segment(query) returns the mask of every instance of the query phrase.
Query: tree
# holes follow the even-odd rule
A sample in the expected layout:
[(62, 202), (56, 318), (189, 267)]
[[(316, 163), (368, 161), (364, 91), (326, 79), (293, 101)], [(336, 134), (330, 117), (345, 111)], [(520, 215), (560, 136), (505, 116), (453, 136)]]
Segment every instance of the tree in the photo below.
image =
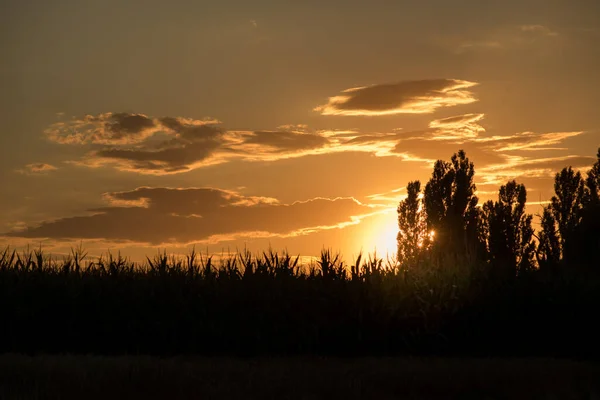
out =
[(556, 265), (561, 261), (566, 265), (577, 268), (598, 264), (597, 250), (600, 246), (600, 149), (598, 149), (597, 160), (587, 174), (586, 180), (582, 177), (581, 173), (574, 171), (571, 167), (565, 168), (555, 175), (555, 181), (554, 185), (555, 195), (551, 199), (550, 204), (544, 210), (541, 222), (542, 228), (539, 239), (538, 261), (541, 267)]
[(397, 209), (398, 217), (398, 226), (399, 230), (397, 238), (398, 244), (398, 250), (397, 257), (398, 261), (404, 264), (412, 263), (423, 247), (427, 237), (425, 219), (421, 195), (421, 185), (419, 181), (413, 181), (408, 183), (407, 188), (407, 198), (400, 203)]
[(539, 240), (537, 256), (537, 260), (540, 268), (543, 269), (553, 268), (557, 266), (560, 260), (561, 254), (560, 239), (556, 227), (556, 220), (555, 220), (550, 206), (548, 206), (543, 208), (543, 213), (541, 219), (541, 231), (539, 236)]
[(483, 205), (483, 217), (487, 235), (486, 242), (488, 253), (493, 266), (497, 269), (501, 269), (503, 278), (513, 278), (518, 274), (531, 270), (534, 265), (535, 244), (533, 240), (532, 216), (525, 213), (527, 194), (525, 186), (513, 180), (500, 187), (498, 201), (494, 202), (490, 200)]
[(424, 204), (427, 226), (427, 232), (435, 232), (435, 238), (434, 245), (438, 248), (448, 250), (453, 248), (456, 252), (472, 251), (477, 249), (479, 240), (478, 229), (480, 214), (477, 208), (478, 199), (475, 195), (476, 187), (473, 181), (475, 172), (473, 163), (467, 158), (464, 150), (460, 150), (453, 155), (450, 163), (439, 160), (434, 164), (434, 169), (431, 177), (425, 188), (424, 197)]
[(578, 264), (585, 267), (590, 267), (600, 264), (597, 254), (600, 244), (600, 149), (599, 147), (596, 161), (592, 167), (587, 173), (587, 177), (585, 181), (585, 189), (581, 221), (578, 227), (575, 242), (578, 248), (574, 255)]
[(588, 197), (586, 203), (593, 207), (600, 207), (600, 147), (597, 153), (597, 160), (587, 174), (586, 184), (588, 192)]
[(577, 256), (577, 246), (578, 227), (580, 226), (583, 215), (584, 195), (585, 195), (584, 182), (580, 172), (576, 172), (570, 167), (569, 167), (556, 174), (554, 186), (555, 194), (551, 199), (550, 209), (558, 227), (558, 232), (560, 236), (560, 247), (562, 251), (562, 258), (568, 260)]

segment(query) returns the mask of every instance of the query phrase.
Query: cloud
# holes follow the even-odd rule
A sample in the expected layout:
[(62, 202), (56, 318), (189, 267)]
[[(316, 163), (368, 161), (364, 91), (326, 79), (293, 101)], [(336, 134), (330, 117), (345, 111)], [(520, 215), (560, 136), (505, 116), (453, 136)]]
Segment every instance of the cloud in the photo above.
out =
[(255, 132), (241, 133), (241, 142), (237, 149), (243, 151), (247, 151), (251, 149), (266, 153), (280, 153), (293, 152), (320, 148), (325, 146), (330, 143), (327, 138), (317, 134), (313, 134), (291, 131), (259, 131)]
[[(409, 131), (396, 130), (394, 133), (378, 133), (360, 134), (356, 132), (350, 135), (345, 135), (346, 140), (339, 140), (340, 145), (344, 146), (367, 145), (371, 145), (378, 144), (382, 149), (386, 149), (390, 152), (395, 153), (400, 142), (411, 141), (439, 141), (443, 140), (458, 144), (478, 138), (480, 134), (485, 133), (485, 128), (478, 123), (484, 118), (485, 114), (466, 114), (430, 121), (428, 129)], [(425, 146), (436, 147), (430, 143), (420, 143)]]
[(486, 130), (481, 124), (485, 114), (466, 114), (433, 120), (429, 124), (429, 129), (418, 131), (381, 134), (356, 135), (344, 142), (341, 146), (360, 146), (367, 150), (375, 151), (377, 155), (395, 155), (407, 160), (428, 162), (444, 157), (450, 144), (453, 149), (450, 153), (459, 149), (464, 149), (470, 157), (480, 166), (491, 164), (501, 165), (508, 162), (505, 153), (521, 151), (528, 152), (546, 150), (567, 150), (561, 144), (567, 139), (579, 136), (586, 132), (580, 131), (539, 133), (531, 132), (525, 132), (508, 135), (485, 136)]
[(160, 125), (154, 120), (142, 114), (114, 113), (104, 113), (96, 116), (88, 115), (80, 119), (74, 118), (68, 121), (62, 121), (52, 124), (49, 128), (45, 130), (46, 137), (53, 142), (64, 144), (127, 144), (138, 143), (150, 136), (160, 129)]
[(222, 146), (224, 133), (218, 128), (212, 125), (185, 125), (178, 121), (172, 121), (172, 127), (174, 137), (154, 144), (150, 143), (132, 148), (107, 148), (92, 152), (90, 161), (102, 164), (109, 162), (116, 163), (121, 170), (134, 171), (145, 173), (165, 174), (190, 170), (203, 164), (210, 165), (219, 162), (214, 156), (216, 151)]
[(9, 232), (6, 236), (30, 238), (124, 240), (148, 244), (177, 243), (188, 243), (201, 241), (231, 239), (241, 237), (284, 237), (300, 235), (322, 230), (338, 228), (357, 223), (363, 218), (379, 211), (376, 207), (363, 204), (352, 198), (316, 198), (284, 205), (274, 198), (245, 196), (236, 192), (211, 188), (199, 188), (183, 189), (142, 187), (132, 191), (108, 193), (104, 196), (109, 206), (90, 210), (91, 215), (65, 218), (44, 222), (38, 226), (31, 226), (23, 230)]
[(485, 132), (485, 129), (478, 123), (484, 118), (484, 114), (465, 114), (463, 115), (455, 116), (431, 121), (429, 127), (436, 130), (430, 138), (434, 140), (456, 140), (477, 138), (480, 134)]
[[(84, 120), (95, 121), (97, 127), (83, 133), (74, 129), (70, 124), (55, 126), (52, 137), (60, 143), (81, 145), (89, 151), (79, 160), (72, 160), (67, 163), (91, 167), (111, 166), (123, 171), (157, 175), (173, 174), (236, 160), (253, 161), (273, 161), (297, 157), (348, 152), (372, 153), (376, 156), (392, 156), (401, 158), (405, 161), (420, 162), (428, 166), (438, 158), (444, 157), (450, 144), (456, 150), (463, 147), (479, 165), (502, 163), (501, 153), (518, 151), (551, 150), (564, 149), (559, 145), (566, 139), (580, 135), (582, 131), (541, 133), (526, 132), (507, 135), (487, 136), (485, 128), (481, 124), (485, 116), (481, 113), (471, 113), (435, 119), (424, 130), (361, 133), (353, 130), (336, 131), (326, 130), (311, 132), (306, 125), (282, 125), (277, 130), (243, 131), (228, 131), (222, 128), (217, 121), (209, 119), (201, 120), (178, 117), (148, 117), (141, 114), (117, 114), (107, 113), (96, 116), (86, 116)], [(73, 120), (72, 125), (78, 127), (81, 120)]]
[(386, 192), (373, 194), (366, 196), (369, 199), (375, 201), (380, 201), (380, 202), (396, 204), (407, 197), (406, 192), (406, 187), (402, 187), (393, 189)]
[(17, 172), (21, 172), (20, 173), (32, 175), (37, 174), (44, 174), (58, 169), (58, 168), (50, 164), (44, 163), (30, 163), (32, 164), (28, 164), (22, 169), (17, 170)]
[(407, 161), (421, 162), (429, 165), (439, 158), (451, 155), (448, 151), (448, 145), (452, 144), (455, 151), (461, 148), (469, 150), (471, 154), (476, 154), (477, 159), (497, 158), (494, 153), (473, 142), (485, 132), (485, 128), (479, 122), (484, 118), (484, 114), (465, 114), (431, 121), (428, 128), (423, 130), (407, 131), (398, 130), (392, 133), (373, 133), (365, 134), (355, 133), (338, 138), (334, 136), (331, 138), (336, 148), (340, 148), (340, 151), (355, 151), (370, 152), (378, 156), (395, 156)]
[(486, 130), (480, 123), (485, 114), (466, 114), (431, 121), (428, 130), (402, 133), (358, 136), (350, 140), (351, 143), (359, 143), (367, 148), (379, 148), (379, 155), (395, 155), (407, 161), (423, 161), (429, 168), (436, 159), (448, 159), (457, 149), (463, 149), (475, 164), (478, 172), (476, 179), (483, 184), (502, 184), (515, 177), (528, 177), (534, 179), (550, 177), (565, 166), (571, 165), (578, 168), (588, 167), (593, 164), (593, 157), (571, 155), (541, 158), (523, 156), (523, 154), (544, 150), (568, 150), (561, 145), (565, 140), (584, 134), (583, 131), (540, 133), (526, 132), (509, 135), (485, 136)]
[(531, 49), (531, 45), (538, 45), (542, 43), (553, 44), (560, 40), (564, 39), (563, 35), (547, 26), (538, 24), (527, 24), (523, 25), (509, 25), (490, 31), (489, 30), (478, 32), (472, 36), (456, 35), (448, 35), (433, 37), (431, 40), (436, 44), (449, 50), (458, 55), (466, 54), (472, 52), (476, 52), (507, 51), (515, 49)]
[(498, 41), (492, 40), (482, 41), (475, 40), (473, 41), (466, 41), (456, 45), (455, 53), (459, 54), (464, 53), (470, 51), (482, 50), (491, 49), (500, 49), (504, 46)]
[(472, 103), (477, 101), (472, 92), (467, 89), (477, 85), (477, 83), (462, 80), (450, 79), (433, 79), (429, 80), (408, 81), (392, 84), (382, 84), (346, 89), (339, 95), (330, 98), (327, 104), (319, 106), (314, 109), (324, 115), (373, 116), (406, 113), (431, 113), (439, 108)]
[(586, 170), (592, 166), (596, 159), (590, 156), (586, 156), (570, 155), (558, 157), (535, 158), (503, 154), (504, 162), (485, 166), (476, 170), (483, 185), (500, 185), (511, 179), (520, 178), (535, 178), (548, 179), (552, 177), (563, 168), (570, 166), (576, 169)]
[(399, 141), (395, 145), (391, 151), (393, 155), (400, 156), (406, 159), (406, 157), (423, 160), (426, 168), (430, 169), (435, 161), (439, 159), (449, 160), (452, 155), (460, 149), (465, 150), (466, 154), (475, 164), (477, 168), (495, 163), (501, 163), (505, 161), (502, 155), (471, 141), (461, 141), (457, 142), (451, 141), (437, 141), (426, 138), (413, 138)]
[(567, 150), (563, 147), (554, 147), (569, 138), (578, 136), (583, 134), (583, 131), (575, 131), (571, 132), (559, 132), (543, 133), (525, 132), (512, 135), (476, 138), (476, 142), (487, 143), (487, 147), (500, 152), (515, 151), (519, 150), (524, 151), (557, 150)]
[(559, 35), (558, 33), (543, 25), (535, 24), (531, 24), (529, 25), (522, 25), (520, 28), (522, 32), (527, 32), (537, 34), (544, 36), (546, 36), (555, 37)]
[(62, 144), (89, 146), (89, 152), (80, 160), (71, 160), (71, 164), (93, 167), (111, 165), (120, 170), (147, 174), (162, 175), (188, 171), (205, 166), (218, 164), (236, 158), (267, 161), (325, 152), (330, 140), (320, 133), (308, 133), (305, 125), (294, 125), (282, 126), (278, 131), (225, 131), (219, 125), (219, 121), (209, 119), (201, 120), (179, 117), (167, 117), (153, 118), (142, 114), (107, 113), (96, 116), (87, 116), (83, 118), (54, 124), (45, 132), (49, 140)]

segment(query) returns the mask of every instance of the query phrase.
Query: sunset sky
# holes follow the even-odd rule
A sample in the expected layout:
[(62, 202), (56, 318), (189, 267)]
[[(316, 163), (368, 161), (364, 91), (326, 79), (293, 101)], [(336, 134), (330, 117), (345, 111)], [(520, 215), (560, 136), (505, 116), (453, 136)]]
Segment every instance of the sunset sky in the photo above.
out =
[(475, 165), (479, 199), (496, 198), (497, 187), (511, 178), (526, 184), (532, 213), (552, 195), (553, 173), (568, 165), (586, 170), (593, 164), (600, 141), (600, 1), (596, 0), (249, 1), (245, 0), (189, 1), (3, 0), (0, 5), (0, 180), (0, 244), (41, 246), (59, 255), (80, 242), (95, 256), (109, 249), (139, 259), (159, 248), (181, 253), (193, 246), (213, 252), (246, 247), (253, 251), (286, 248), (293, 254), (314, 255), (324, 246), (339, 250), (348, 258), (361, 251), (393, 249), (396, 226), (396, 208), (408, 180), (428, 180), (435, 159), (447, 159), (462, 147)]

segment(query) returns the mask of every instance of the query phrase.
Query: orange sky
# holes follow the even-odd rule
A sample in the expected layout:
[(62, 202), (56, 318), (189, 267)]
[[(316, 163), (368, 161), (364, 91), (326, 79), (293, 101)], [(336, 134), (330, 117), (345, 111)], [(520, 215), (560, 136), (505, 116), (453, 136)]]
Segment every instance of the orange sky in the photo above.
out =
[(231, 0), (215, 2), (167, 1), (29, 1), (7, 0), (0, 7), (0, 103), (3, 128), (0, 135), (0, 244), (42, 246), (59, 254), (82, 241), (91, 254), (118, 250), (136, 260), (161, 248), (180, 253), (193, 246), (213, 252), (246, 247), (257, 252), (271, 246), (297, 254), (316, 255), (323, 246), (339, 250), (349, 259), (361, 249), (384, 251), (394, 246), (396, 207), (409, 180), (428, 180), (434, 159), (447, 159), (461, 147), (475, 163), (479, 199), (495, 198), (498, 186), (511, 178), (527, 185), (532, 213), (552, 195), (552, 175), (566, 165), (587, 170), (593, 163), (600, 140), (600, 74), (596, 71), (600, 60), (600, 3), (594, 0), (509, 0), (504, 2), (480, 0), (280, 2)]

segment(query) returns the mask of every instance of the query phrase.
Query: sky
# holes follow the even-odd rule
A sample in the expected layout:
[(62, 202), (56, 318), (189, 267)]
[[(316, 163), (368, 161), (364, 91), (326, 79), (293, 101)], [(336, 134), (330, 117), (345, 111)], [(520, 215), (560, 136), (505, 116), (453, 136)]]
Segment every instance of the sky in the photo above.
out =
[(570, 0), (272, 1), (224, 0), (214, 1), (4, 0), (0, 5), (0, 245), (39, 247), (59, 255), (80, 244), (92, 255), (119, 251), (135, 260), (160, 250), (182, 254), (193, 248), (214, 253), (246, 248), (255, 252), (271, 248), (307, 256), (318, 254), (323, 247), (339, 251), (347, 258), (375, 250), (380, 254), (394, 250), (397, 206), (410, 180), (428, 181), (435, 159), (447, 160), (461, 148), (475, 164), (479, 200), (496, 199), (499, 186), (512, 178), (528, 187), (529, 211), (536, 214), (553, 193), (553, 174), (567, 165), (585, 171), (593, 164), (600, 141), (600, 1)]

